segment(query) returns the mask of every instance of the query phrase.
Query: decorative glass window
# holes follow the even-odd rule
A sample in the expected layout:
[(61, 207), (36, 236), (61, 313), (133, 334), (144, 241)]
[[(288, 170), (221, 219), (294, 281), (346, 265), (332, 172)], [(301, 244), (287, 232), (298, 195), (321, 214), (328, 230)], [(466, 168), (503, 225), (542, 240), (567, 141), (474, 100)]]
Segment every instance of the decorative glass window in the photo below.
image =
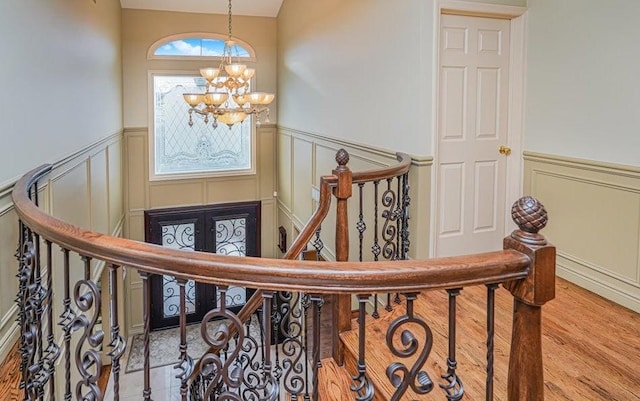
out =
[[(154, 53), (155, 56), (171, 56), (204, 57), (222, 57), (225, 44), (224, 40), (216, 39), (190, 38), (185, 38), (167, 43), (157, 48)], [(232, 45), (232, 54), (236, 57), (250, 57), (249, 52), (241, 46), (237, 45)]]
[[(147, 59), (221, 59), (225, 43), (228, 39), (226, 35), (211, 33), (185, 33), (162, 38), (151, 45), (147, 54)], [(247, 61), (256, 61), (255, 53), (252, 47), (247, 43), (240, 39), (233, 37), (234, 44), (232, 47), (232, 54), (234, 58), (244, 59)]]
[[(194, 121), (193, 127), (188, 125), (188, 105), (183, 99), (183, 93), (203, 93), (205, 89), (205, 81), (201, 76), (191, 75), (165, 75), (153, 74), (153, 115), (151, 171), (152, 179), (173, 178), (177, 176), (210, 175), (217, 172), (234, 173), (252, 173), (253, 156), (252, 141), (253, 135), (252, 128), (254, 124), (251, 116), (243, 122), (234, 124), (231, 128), (224, 124), (218, 124), (217, 128), (213, 127), (212, 122)], [(194, 119), (202, 117), (194, 113)]]

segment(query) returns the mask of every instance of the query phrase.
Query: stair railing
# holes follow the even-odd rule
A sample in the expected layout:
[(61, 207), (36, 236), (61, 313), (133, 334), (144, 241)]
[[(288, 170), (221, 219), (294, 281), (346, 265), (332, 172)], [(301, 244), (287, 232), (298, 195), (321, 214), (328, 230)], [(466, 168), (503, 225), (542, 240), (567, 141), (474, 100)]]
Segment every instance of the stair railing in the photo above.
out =
[[(514, 205), (514, 220), (519, 227), (505, 242), (505, 250), (481, 254), (429, 260), (395, 260), (352, 262), (330, 262), (238, 257), (175, 250), (92, 232), (60, 221), (38, 208), (38, 183), (52, 168), (45, 165), (27, 174), (14, 186), (13, 201), (20, 220), (18, 305), (21, 331), (22, 385), (25, 400), (60, 399), (106, 399), (97, 382), (104, 368), (101, 351), (107, 350), (112, 367), (112, 385), (107, 392), (107, 398), (119, 401), (121, 361), (126, 345), (120, 331), (117, 307), (122, 301), (117, 291), (118, 270), (123, 266), (139, 270), (143, 280), (144, 326), (142, 400), (152, 400), (150, 349), (150, 289), (148, 277), (152, 274), (175, 276), (178, 280), (181, 299), (180, 344), (176, 367), (181, 399), (259, 400), (294, 399), (318, 399), (317, 377), (319, 366), (319, 321), (325, 296), (357, 296), (361, 301), (360, 314), (364, 324), (364, 302), (370, 293), (403, 293), (408, 304), (406, 316), (390, 325), (390, 337), (407, 321), (422, 323), (413, 313), (412, 302), (420, 291), (439, 289), (451, 291), (471, 285), (487, 285), (490, 291), (502, 282), (515, 298), (514, 322), (509, 372), (509, 401), (543, 401), (542, 356), (540, 341), (541, 306), (554, 297), (555, 248), (537, 233), (546, 223), (546, 212), (534, 199), (525, 197)], [(220, 305), (207, 314), (200, 325), (200, 335), (210, 349), (197, 363), (202, 379), (197, 383), (188, 382), (195, 367), (186, 338), (185, 285), (188, 280), (217, 285), (222, 294)], [(340, 159), (338, 168), (321, 183), (321, 206), (314, 216), (319, 223), (327, 214), (330, 188), (338, 200), (337, 232), (344, 229), (340, 215), (346, 216), (346, 206), (340, 206), (350, 195), (348, 186), (370, 177), (368, 173), (352, 174), (345, 168), (347, 160)], [(249, 318), (232, 312), (226, 307), (225, 294), (229, 285), (256, 289), (262, 316), (257, 328), (251, 326)], [(429, 376), (419, 365), (409, 369), (396, 361), (388, 369), (389, 380), (398, 390), (394, 399), (399, 399), (409, 386), (419, 393), (430, 391)], [(272, 345), (274, 329), (272, 318), (277, 294), (288, 294), (301, 292), (286, 333), (289, 343)], [(375, 391), (367, 373), (364, 352), (364, 332), (361, 327), (361, 348), (353, 389), (357, 400), (373, 399)], [(318, 230), (313, 224), (305, 227), (288, 255), (299, 252)], [(415, 339), (409, 331), (402, 330), (402, 341), (410, 348), (396, 352), (401, 356), (416, 351)], [(99, 281), (100, 271), (107, 271), (109, 294), (104, 293)], [(336, 259), (343, 259), (348, 252), (336, 246)], [(306, 352), (288, 353), (293, 342)], [(347, 234), (336, 232), (336, 237), (342, 245)], [(62, 260), (53, 253), (54, 247), (62, 249)], [(58, 367), (60, 357), (64, 360), (63, 370)], [(102, 310), (109, 310), (109, 316), (102, 316)], [(311, 321), (308, 327), (299, 322)]]

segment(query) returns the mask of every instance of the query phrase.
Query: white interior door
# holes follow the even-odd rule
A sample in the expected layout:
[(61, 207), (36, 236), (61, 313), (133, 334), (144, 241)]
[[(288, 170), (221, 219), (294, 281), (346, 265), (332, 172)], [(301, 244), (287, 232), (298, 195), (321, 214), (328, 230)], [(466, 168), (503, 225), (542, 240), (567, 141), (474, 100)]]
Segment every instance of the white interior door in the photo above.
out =
[(452, 15), (442, 15), (440, 29), (440, 55), (437, 175), (436, 236), (435, 253), (438, 257), (496, 250), (501, 249), (505, 225), (506, 155), (499, 152), (499, 147), (508, 145), (510, 20)]

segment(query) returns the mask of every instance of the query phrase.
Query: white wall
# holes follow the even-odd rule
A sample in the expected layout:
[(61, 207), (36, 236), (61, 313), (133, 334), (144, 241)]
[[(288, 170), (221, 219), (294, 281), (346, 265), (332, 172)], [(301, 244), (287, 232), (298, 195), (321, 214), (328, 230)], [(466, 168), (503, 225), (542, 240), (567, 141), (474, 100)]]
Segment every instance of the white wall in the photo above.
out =
[[(396, 151), (403, 151), (418, 155), (432, 156), (434, 45), (434, 21), (436, 10), (435, 0), (349, 0), (285, 0), (278, 16), (278, 123), (283, 127)], [(525, 6), (526, 0), (490, 0), (484, 2)]]
[(640, 25), (637, 20), (640, 10), (640, 1), (633, 0), (527, 0), (529, 8), (526, 149), (530, 151), (631, 165), (640, 165), (640, 73), (638, 67), (640, 63)]
[[(278, 72), (278, 122), (282, 126), (376, 146), (422, 154), (430, 153), (429, 131), (431, 120), (431, 52), (433, 33), (429, 26), (432, 20), (433, 8), (431, 1), (331, 0), (285, 0), (278, 18), (279, 59)], [(396, 141), (399, 134), (404, 138), (402, 142)]]
[(0, 4), (0, 80), (0, 143), (0, 184), (5, 183), (41, 163), (55, 161), (68, 154), (122, 130), (120, 23), (120, 2), (116, 0), (100, 0), (96, 4), (91, 0), (2, 0)]

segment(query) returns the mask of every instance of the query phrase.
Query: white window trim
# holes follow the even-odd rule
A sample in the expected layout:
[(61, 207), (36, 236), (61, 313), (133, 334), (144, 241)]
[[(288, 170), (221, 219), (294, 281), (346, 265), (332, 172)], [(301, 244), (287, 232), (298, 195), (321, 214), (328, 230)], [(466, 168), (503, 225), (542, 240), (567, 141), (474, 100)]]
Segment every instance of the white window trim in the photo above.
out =
[[(257, 152), (257, 147), (256, 126), (255, 122), (251, 124), (251, 167), (248, 169), (234, 169), (206, 172), (180, 173), (155, 174), (155, 134), (154, 93), (154, 76), (199, 76), (198, 71), (180, 70), (149, 70), (148, 73), (148, 144), (148, 161), (149, 181), (162, 181), (207, 178), (220, 178), (234, 176), (247, 176), (256, 174)], [(203, 123), (202, 121), (196, 120), (194, 124)], [(185, 114), (185, 120), (189, 116)], [(254, 85), (253, 81), (250, 85)], [(248, 117), (253, 119), (253, 116)]]
[[(147, 53), (147, 60), (198, 60), (221, 61), (222, 57), (216, 56), (173, 56), (155, 55), (155, 51), (160, 47), (166, 44), (177, 40), (195, 38), (219, 40), (225, 41), (228, 39), (228, 35), (223, 34), (207, 32), (191, 32), (187, 33), (184, 33), (172, 35), (159, 39), (150, 46)], [(249, 53), (250, 57), (241, 57), (240, 60), (248, 62), (257, 62), (255, 51), (247, 42), (236, 37), (232, 37), (233, 41), (244, 48)]]

